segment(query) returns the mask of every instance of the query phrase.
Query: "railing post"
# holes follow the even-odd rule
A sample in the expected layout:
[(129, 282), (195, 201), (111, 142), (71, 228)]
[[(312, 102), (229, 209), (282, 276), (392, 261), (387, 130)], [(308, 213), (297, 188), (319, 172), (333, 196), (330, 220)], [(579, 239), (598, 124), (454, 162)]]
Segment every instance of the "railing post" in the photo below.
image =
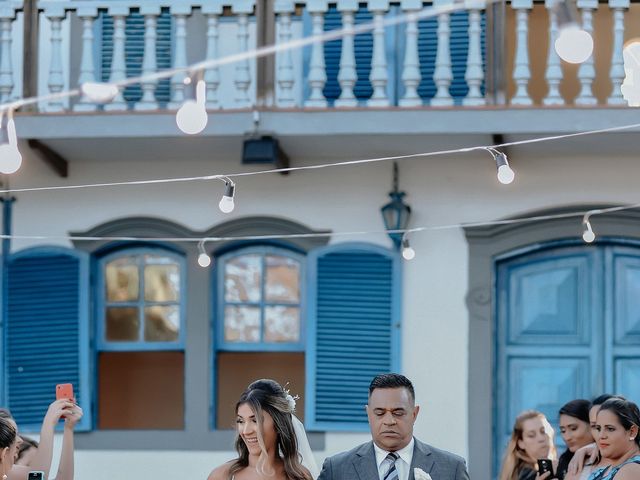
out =
[(481, 88), (484, 77), (481, 48), (481, 12), (485, 7), (485, 0), (466, 0), (465, 5), (469, 13), (469, 25), (468, 29), (469, 41), (467, 61), (467, 68), (465, 74), (465, 79), (469, 88), (469, 92), (462, 102), (463, 106), (482, 106), (486, 104), (486, 100), (482, 94)]
[[(126, 19), (130, 12), (128, 6), (120, 5), (109, 6), (108, 12), (113, 18), (113, 52), (111, 64), (111, 73), (109, 79), (109, 83), (117, 83), (126, 79), (125, 43), (126, 39), (125, 25)], [(104, 109), (108, 111), (118, 111), (127, 109), (127, 105), (121, 88), (115, 98), (109, 103), (104, 106)]]
[(352, 31), (355, 21), (355, 14), (358, 9), (358, 4), (357, 0), (344, 0), (339, 2), (337, 7), (342, 16), (342, 27), (347, 31), (342, 38), (342, 43), (340, 59), (339, 72), (337, 77), (341, 90), (340, 96), (335, 102), (335, 106), (339, 108), (345, 107), (347, 108), (357, 106), (357, 100), (354, 93), (354, 88), (357, 81), (357, 76), (354, 43), (354, 35)]
[(512, 0), (511, 6), (516, 10), (516, 47), (513, 78), (516, 84), (516, 91), (514, 96), (511, 100), (511, 104), (527, 106), (533, 104), (527, 90), (530, 74), (528, 46), (528, 20), (529, 12), (532, 8), (532, 0)]
[(369, 9), (373, 14), (374, 23), (375, 27), (373, 31), (373, 48), (370, 77), (370, 81), (373, 88), (373, 92), (372, 96), (367, 102), (367, 106), (372, 107), (385, 107), (389, 106), (389, 99), (387, 95), (388, 74), (387, 69), (387, 63), (385, 43), (385, 37), (384, 18), (386, 13), (389, 9), (389, 0), (369, 0)]
[[(191, 14), (192, 6), (185, 4), (176, 3), (170, 6), (171, 15), (173, 16), (175, 27), (174, 43), (173, 68), (185, 68), (187, 65), (187, 46), (186, 42), (187, 34), (186, 24), (187, 20), (187, 16)], [(171, 88), (171, 100), (168, 105), (169, 109), (174, 110), (179, 108), (185, 100), (185, 86), (184, 81), (186, 74), (185, 72), (180, 72), (173, 75), (170, 80)]]
[[(311, 89), (309, 97), (305, 102), (305, 107), (323, 108), (327, 106), (327, 102), (324, 96), (323, 90), (327, 80), (325, 67), (324, 50), (324, 44), (321, 42), (314, 42), (312, 46), (308, 81)], [(328, 8), (326, 0), (310, 0), (307, 6), (308, 10), (312, 17), (313, 28), (312, 35), (322, 35), (324, 32), (324, 15)]]
[[(96, 81), (96, 72), (94, 60), (94, 26), (95, 20), (98, 14), (97, 7), (84, 6), (77, 9), (77, 15), (82, 23), (82, 49), (80, 71), (78, 78), (78, 87), (84, 83)], [(74, 111), (95, 111), (98, 107), (83, 95), (75, 104), (73, 108)]]
[[(218, 2), (208, 2), (202, 5), (202, 11), (207, 21), (207, 31), (206, 33), (207, 41), (206, 60), (213, 60), (218, 58), (219, 19), (219, 17), (223, 12), (222, 5)], [(204, 79), (206, 83), (206, 109), (219, 109), (221, 106), (218, 96), (218, 90), (220, 83), (220, 71), (219, 67), (213, 67), (206, 70), (204, 75)]]
[(543, 101), (543, 105), (565, 105), (564, 98), (560, 95), (559, 86), (563, 76), (560, 59), (555, 49), (555, 42), (558, 37), (558, 21), (555, 6), (558, 0), (545, 0), (545, 5), (548, 11), (550, 20), (549, 35), (549, 43), (547, 65), (545, 76), (548, 86), (548, 92)]
[[(159, 5), (142, 5), (140, 8), (140, 14), (144, 16), (144, 22), (145, 26), (144, 35), (144, 51), (142, 67), (142, 76), (150, 75), (157, 72), (157, 56), (156, 52), (157, 30), (157, 19), (161, 12)], [(159, 105), (155, 97), (155, 90), (158, 82), (155, 80), (145, 80), (141, 82), (141, 86), (143, 93), (142, 98), (135, 104), (134, 109), (140, 111), (157, 110)]]
[(624, 21), (625, 11), (630, 7), (630, 0), (609, 0), (609, 6), (613, 11), (613, 48), (610, 75), (612, 86), (612, 91), (607, 100), (608, 105), (627, 105), (623, 97), (621, 90), (621, 86), (624, 80), (625, 75), (623, 53), (624, 29), (625, 31)]
[[(434, 82), (437, 88), (436, 94), (430, 103), (433, 106), (452, 106), (454, 102), (450, 94), (449, 90), (453, 77), (449, 44), (450, 40), (450, 15), (447, 13), (438, 14), (438, 25), (437, 34), (438, 40), (435, 64), (434, 77), (433, 75)], [(434, 0), (434, 6), (443, 6), (451, 4), (451, 0)]]
[(12, 34), (11, 36), (12, 23), (15, 18), (15, 10), (11, 7), (0, 8), (0, 102), (5, 102), (10, 101), (14, 87), (14, 75), (11, 58), (12, 54)]
[[(51, 55), (48, 81), (49, 93), (54, 94), (62, 92), (64, 85), (64, 79), (62, 61), (62, 51), (61, 47), (62, 41), (62, 22), (66, 16), (66, 12), (63, 6), (55, 5), (49, 5), (45, 11), (45, 15), (50, 21), (51, 35), (50, 39), (51, 47)], [(52, 99), (47, 102), (46, 110), (52, 112), (64, 111), (64, 101), (60, 98)], [(5, 33), (3, 28), (3, 34)]]
[[(242, 108), (247, 108), (252, 106), (252, 100), (249, 94), (249, 90), (251, 83), (251, 72), (249, 59), (236, 62), (235, 67), (234, 83), (236, 88), (236, 95), (235, 102), (237, 107)], [(238, 20), (238, 24), (237, 43), (239, 52), (245, 52), (249, 50), (248, 40), (249, 38), (248, 21), (248, 17), (253, 11), (253, 2), (245, 1), (234, 2), (232, 9), (237, 16)]]
[[(588, 59), (579, 66), (578, 72), (578, 76), (581, 86), (580, 92), (575, 102), (578, 105), (596, 105), (597, 101), (592, 91), (592, 85), (596, 75), (594, 63), (593, 53)], [(592, 22), (593, 14), (593, 10), (598, 9), (598, 0), (577, 0), (577, 5), (582, 14), (582, 28), (593, 36), (593, 26)]]
[[(276, 81), (279, 88), (277, 103), (278, 107), (290, 108), (295, 106), (294, 90), (295, 80), (293, 69), (293, 59), (292, 52), (290, 49), (279, 53), (277, 57), (276, 76)], [(294, 2), (290, 0), (277, 0), (274, 9), (277, 16), (278, 38), (278, 43), (286, 43), (290, 41), (292, 37), (291, 24), (291, 15), (295, 10)]]

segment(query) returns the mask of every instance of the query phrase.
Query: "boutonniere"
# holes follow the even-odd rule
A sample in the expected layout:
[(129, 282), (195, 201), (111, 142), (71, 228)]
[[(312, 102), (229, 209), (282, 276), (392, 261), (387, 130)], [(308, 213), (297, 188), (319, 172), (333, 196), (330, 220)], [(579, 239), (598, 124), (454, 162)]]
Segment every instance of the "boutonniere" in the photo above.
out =
[(432, 480), (432, 477), (427, 473), (420, 468), (414, 468), (414, 476), (415, 480)]

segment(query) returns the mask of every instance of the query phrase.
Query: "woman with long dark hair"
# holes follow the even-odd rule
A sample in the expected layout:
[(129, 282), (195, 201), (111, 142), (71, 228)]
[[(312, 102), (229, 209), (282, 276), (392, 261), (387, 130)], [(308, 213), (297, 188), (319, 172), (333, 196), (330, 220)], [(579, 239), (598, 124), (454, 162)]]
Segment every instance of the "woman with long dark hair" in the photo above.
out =
[[(254, 381), (241, 396), (236, 405), (237, 436), (235, 446), (239, 457), (213, 470), (207, 480), (256, 480), (260, 479), (279, 480), (312, 480), (317, 477), (309, 470), (317, 470), (312, 458), (308, 458), (310, 451), (304, 430), (294, 414), (295, 400), (275, 381), (268, 379)], [(301, 450), (308, 450), (307, 455), (300, 454)], [(303, 465), (303, 457), (308, 466)]]
[(589, 413), (591, 402), (583, 399), (577, 399), (569, 402), (562, 406), (559, 411), (559, 425), (560, 431), (567, 448), (559, 458), (557, 471), (556, 475), (559, 480), (576, 480), (583, 477), (586, 479), (590, 472), (590, 468), (586, 466), (581, 475), (576, 476), (567, 473), (569, 464), (574, 455), (577, 450), (594, 442), (591, 432)]
[(14, 422), (5, 417), (0, 417), (0, 479), (7, 480), (7, 475), (13, 467), (15, 458), (17, 455), (17, 450), (20, 440), (17, 433), (17, 429)]

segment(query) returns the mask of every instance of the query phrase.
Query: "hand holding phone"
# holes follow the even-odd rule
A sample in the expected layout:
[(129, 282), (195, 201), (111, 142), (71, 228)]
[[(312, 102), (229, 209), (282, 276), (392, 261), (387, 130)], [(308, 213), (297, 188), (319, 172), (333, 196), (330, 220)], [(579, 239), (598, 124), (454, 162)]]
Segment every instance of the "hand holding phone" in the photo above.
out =
[(44, 472), (42, 471), (30, 471), (28, 474), (28, 480), (46, 480), (44, 476)]
[(557, 478), (554, 476), (553, 469), (553, 465), (551, 460), (549, 459), (539, 459), (537, 460), (538, 466), (538, 471), (539, 475), (542, 475), (548, 472), (552, 473), (551, 474), (548, 478)]

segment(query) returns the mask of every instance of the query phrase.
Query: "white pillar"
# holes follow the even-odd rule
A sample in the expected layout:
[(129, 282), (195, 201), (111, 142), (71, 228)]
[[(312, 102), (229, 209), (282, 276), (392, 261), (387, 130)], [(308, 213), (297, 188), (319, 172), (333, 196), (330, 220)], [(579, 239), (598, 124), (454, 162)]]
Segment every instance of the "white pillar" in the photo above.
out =
[(516, 91), (514, 96), (511, 100), (511, 104), (527, 106), (533, 104), (527, 89), (530, 76), (530, 72), (528, 46), (528, 18), (529, 12), (532, 8), (532, 0), (512, 0), (511, 6), (516, 12), (516, 47), (513, 78), (516, 84)]
[(558, 36), (558, 21), (556, 12), (554, 7), (558, 0), (545, 0), (545, 5), (548, 11), (550, 20), (549, 37), (549, 43), (547, 65), (545, 76), (548, 86), (548, 92), (543, 101), (543, 105), (565, 105), (564, 98), (560, 95), (559, 86), (563, 77), (560, 59), (555, 49), (555, 42)]
[(418, 21), (415, 15), (422, 7), (422, 0), (405, 0), (401, 3), (402, 13), (407, 15), (405, 47), (402, 77), (401, 77), (404, 88), (404, 95), (399, 101), (400, 106), (407, 107), (422, 106), (422, 101), (417, 90), (421, 80), (421, 76), (418, 49)]
[[(66, 13), (63, 7), (55, 5), (47, 8), (44, 13), (46, 17), (50, 20), (51, 35), (50, 40), (51, 45), (50, 62), (48, 81), (49, 92), (52, 94), (60, 93), (64, 87), (64, 79), (62, 61), (62, 21), (66, 18)], [(64, 111), (64, 102), (62, 98), (48, 100), (46, 110), (52, 112)], [(3, 36), (5, 33), (4, 28), (5, 24), (3, 22)]]
[(371, 70), (369, 78), (373, 89), (372, 97), (367, 101), (367, 105), (371, 107), (385, 107), (389, 106), (389, 99), (387, 95), (388, 72), (387, 67), (385, 34), (384, 21), (384, 17), (389, 8), (389, 2), (384, 0), (369, 0), (369, 9), (373, 14), (374, 23), (375, 27), (373, 31), (373, 49), (371, 65)]
[[(278, 92), (277, 105), (284, 108), (290, 108), (295, 106), (294, 90), (295, 80), (293, 69), (293, 60), (292, 51), (289, 49), (281, 52), (277, 55), (276, 78), (276, 82), (279, 88)], [(291, 23), (291, 13), (295, 11), (295, 6), (293, 1), (287, 0), (276, 1), (274, 10), (277, 16), (278, 34), (278, 43), (285, 43), (290, 42), (292, 37)]]
[(0, 102), (8, 102), (11, 98), (14, 86), (13, 70), (11, 58), (12, 42), (12, 38), (11, 34), (12, 24), (15, 18), (15, 13), (12, 8), (0, 12)]
[[(327, 106), (327, 102), (324, 96), (323, 90), (327, 80), (325, 67), (324, 50), (324, 43), (320, 42), (314, 42), (312, 46), (308, 81), (310, 86), (310, 92), (309, 97), (305, 102), (305, 107), (323, 108)], [(327, 10), (327, 2), (323, 1), (310, 1), (307, 6), (308, 10), (311, 15), (313, 24), (312, 35), (322, 35), (324, 32), (324, 15)]]
[[(109, 7), (108, 13), (113, 17), (113, 52), (111, 66), (111, 72), (109, 80), (110, 83), (116, 83), (126, 79), (125, 41), (126, 39), (125, 27), (126, 17), (129, 13), (129, 7), (121, 5)], [(127, 104), (123, 96), (121, 88), (115, 98), (109, 103), (104, 106), (104, 110), (112, 111), (127, 110)]]
[(469, 90), (467, 96), (463, 99), (462, 104), (466, 106), (481, 106), (486, 104), (486, 100), (482, 94), (481, 88), (484, 77), (481, 48), (481, 10), (484, 9), (485, 4), (483, 0), (466, 0), (465, 5), (469, 13), (469, 27), (468, 29), (469, 41), (467, 61), (465, 77)]
[[(207, 40), (206, 59), (213, 60), (218, 58), (219, 21), (219, 17), (223, 12), (221, 3), (215, 2), (208, 2), (202, 6), (202, 12), (205, 16), (207, 23), (207, 29), (206, 36)], [(213, 67), (206, 70), (204, 75), (204, 79), (206, 83), (206, 109), (220, 109), (221, 105), (218, 96), (218, 90), (220, 83), (220, 71), (219, 67)]]
[[(140, 14), (144, 16), (145, 21), (144, 44), (144, 52), (142, 68), (142, 76), (150, 75), (157, 72), (156, 46), (157, 34), (157, 19), (161, 12), (159, 5), (142, 5), (140, 8)], [(142, 80), (141, 85), (143, 95), (139, 102), (135, 104), (134, 109), (140, 111), (157, 110), (159, 106), (155, 96), (155, 90), (159, 81), (155, 80)]]
[[(576, 105), (596, 105), (597, 101), (592, 91), (592, 85), (596, 75), (594, 63), (594, 55), (592, 54), (588, 59), (579, 66), (578, 73), (578, 78), (581, 86), (579, 94), (575, 101)], [(581, 10), (582, 18), (582, 28), (593, 36), (593, 26), (592, 22), (593, 14), (593, 10), (598, 9), (598, 0), (577, 0), (577, 7)]]
[(613, 31), (613, 48), (610, 75), (612, 86), (612, 91), (606, 102), (610, 105), (627, 105), (622, 95), (621, 88), (625, 76), (623, 53), (624, 29), (624, 21), (625, 11), (630, 7), (630, 0), (609, 0), (609, 6), (613, 11), (613, 18), (614, 22)]
[[(93, 34), (95, 18), (97, 17), (97, 7), (82, 7), (77, 9), (77, 15), (80, 19), (82, 23), (82, 51), (80, 67), (80, 71), (78, 79), (78, 87), (84, 83), (96, 81), (96, 72), (94, 60), (94, 34)], [(83, 95), (75, 104), (73, 108), (74, 111), (95, 111), (97, 106)]]
[[(437, 43), (438, 41), (435, 63), (435, 67), (433, 79), (437, 89), (436, 94), (431, 101), (431, 106), (452, 106), (454, 102), (449, 92), (449, 88), (453, 79), (450, 50), (449, 44), (450, 40), (450, 15), (446, 13), (438, 15)], [(434, 0), (434, 6), (443, 6), (452, 3), (448, 0)]]
[(357, 81), (357, 76), (354, 43), (354, 35), (352, 32), (355, 22), (355, 14), (358, 9), (358, 2), (355, 0), (339, 1), (337, 9), (341, 12), (342, 20), (342, 28), (348, 30), (342, 38), (339, 72), (337, 77), (341, 90), (340, 96), (336, 100), (334, 105), (339, 108), (344, 107), (353, 107), (357, 106), (357, 100), (354, 93), (354, 88)]
[[(191, 14), (192, 7), (187, 4), (176, 3), (170, 6), (170, 11), (174, 21), (175, 28), (174, 35), (173, 68), (181, 69), (187, 67), (187, 27), (186, 29), (187, 16)], [(184, 80), (187, 75), (185, 71), (174, 74), (171, 78), (170, 82), (171, 86), (171, 99), (168, 105), (168, 109), (174, 110), (180, 108), (185, 99), (185, 87)]]
[[(235, 63), (235, 69), (234, 82), (236, 89), (236, 93), (235, 102), (237, 107), (242, 108), (247, 108), (251, 106), (251, 100), (249, 94), (249, 89), (251, 82), (250, 66), (248, 60), (243, 60)], [(246, 52), (248, 49), (248, 40), (249, 36), (248, 25), (248, 13), (239, 13), (237, 17), (238, 23), (237, 43), (239, 52)]]

